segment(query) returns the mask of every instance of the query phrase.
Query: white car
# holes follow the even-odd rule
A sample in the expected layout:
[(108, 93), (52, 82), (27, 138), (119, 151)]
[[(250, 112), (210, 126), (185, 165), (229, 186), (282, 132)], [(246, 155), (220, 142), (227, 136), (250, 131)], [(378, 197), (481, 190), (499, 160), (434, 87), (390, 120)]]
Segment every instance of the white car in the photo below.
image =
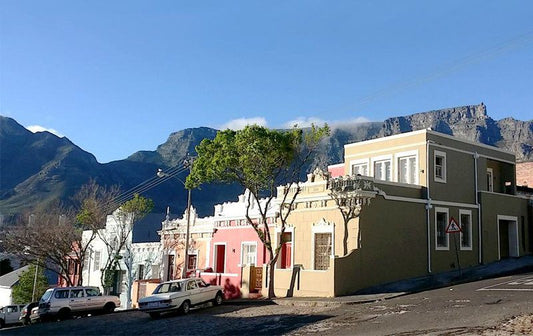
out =
[(223, 288), (205, 283), (202, 279), (196, 278), (188, 278), (190, 279), (177, 280), (161, 283), (154, 291), (151, 296), (145, 297), (139, 300), (139, 309), (144, 312), (148, 313), (153, 318), (159, 317), (160, 313), (178, 310), (185, 314), (189, 313), (190, 307), (211, 301), (215, 305), (220, 305), (223, 301)]
[(20, 313), (22, 309), (25, 305), (18, 305), (14, 304), (16, 305), (10, 305), (0, 308), (0, 329), (4, 327), (5, 326), (19, 323), (19, 319)]
[[(102, 295), (97, 287), (55, 287), (47, 290), (40, 299), (38, 309), (38, 315), (40, 320), (45, 320), (50, 318), (62, 320), (67, 319), (73, 316), (78, 316), (85, 315), (89, 313), (112, 313), (116, 307), (120, 306), (120, 301), (117, 296), (107, 295)], [(31, 319), (34, 320), (33, 309)]]

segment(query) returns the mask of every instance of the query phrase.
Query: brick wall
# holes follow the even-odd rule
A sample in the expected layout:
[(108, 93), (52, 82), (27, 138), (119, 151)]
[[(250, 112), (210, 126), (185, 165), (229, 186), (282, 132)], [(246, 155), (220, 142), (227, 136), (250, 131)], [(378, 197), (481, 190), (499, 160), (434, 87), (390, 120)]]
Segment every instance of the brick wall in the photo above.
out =
[(526, 186), (533, 187), (533, 162), (524, 162), (520, 163), (516, 163), (516, 177), (517, 181), (516, 182), (517, 186)]

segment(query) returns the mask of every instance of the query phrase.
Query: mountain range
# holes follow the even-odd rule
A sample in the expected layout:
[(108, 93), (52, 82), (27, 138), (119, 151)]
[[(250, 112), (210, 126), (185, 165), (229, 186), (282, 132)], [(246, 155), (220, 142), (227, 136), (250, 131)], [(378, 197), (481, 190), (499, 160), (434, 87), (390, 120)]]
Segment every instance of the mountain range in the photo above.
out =
[[(195, 147), (204, 138), (214, 139), (217, 130), (205, 127), (185, 129), (171, 134), (165, 143), (159, 145), (155, 151), (139, 151), (125, 159), (102, 164), (97, 161), (94, 155), (83, 150), (65, 137), (61, 138), (47, 132), (32, 133), (11, 118), (0, 116), (0, 214), (9, 219), (13, 216), (35, 208), (44, 207), (51, 202), (58, 199), (68, 204), (80, 187), (91, 179), (102, 185), (119, 185), (123, 191), (129, 190), (153, 177), (159, 168), (167, 169), (181, 165), (188, 152), (195, 154)], [(523, 121), (507, 118), (497, 121), (488, 116), (485, 104), (461, 106), (390, 118), (382, 122), (371, 122), (348, 124), (334, 127), (329, 137), (324, 140), (310, 168), (343, 162), (344, 144), (427, 128), (460, 138), (495, 146), (515, 153), (517, 161), (533, 161), (533, 120)], [(243, 190), (239, 186), (210, 184), (192, 192), (192, 202), (200, 216), (212, 215), (214, 204), (235, 200)], [(155, 211), (163, 211), (168, 205), (172, 212), (181, 214), (185, 210), (187, 194), (181, 182), (171, 179), (144, 192), (144, 196), (152, 198), (156, 206)], [(188, 172), (183, 171), (178, 177), (183, 180)]]

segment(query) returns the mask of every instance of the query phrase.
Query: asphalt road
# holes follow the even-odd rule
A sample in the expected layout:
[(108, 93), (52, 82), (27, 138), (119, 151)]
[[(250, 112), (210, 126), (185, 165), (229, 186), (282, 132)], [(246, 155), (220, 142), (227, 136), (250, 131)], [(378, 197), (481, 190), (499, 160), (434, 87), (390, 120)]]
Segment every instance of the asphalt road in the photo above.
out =
[(408, 295), (384, 301), (353, 305), (343, 305), (339, 307), (300, 307), (276, 305), (233, 305), (229, 303), (219, 307), (211, 307), (194, 310), (188, 315), (169, 315), (153, 321), (148, 315), (137, 311), (119, 312), (108, 315), (83, 318), (60, 322), (38, 324), (25, 327), (17, 327), (1, 330), (1, 335), (137, 335), (141, 334), (174, 335), (275, 335), (283, 334), (300, 335), (316, 334), (323, 335), (462, 335), (479, 334), (502, 321), (521, 314), (533, 314), (533, 274), (528, 274), (481, 281)]
[[(295, 335), (318, 333), (322, 335), (462, 335), (479, 334), (491, 327), (514, 316), (525, 314), (533, 314), (533, 274), (524, 274), (475, 282), (434, 290), (408, 295), (385, 301), (339, 308), (341, 312), (333, 311), (335, 317), (306, 326), (291, 333)], [(533, 334), (533, 330), (527, 330), (525, 335)]]

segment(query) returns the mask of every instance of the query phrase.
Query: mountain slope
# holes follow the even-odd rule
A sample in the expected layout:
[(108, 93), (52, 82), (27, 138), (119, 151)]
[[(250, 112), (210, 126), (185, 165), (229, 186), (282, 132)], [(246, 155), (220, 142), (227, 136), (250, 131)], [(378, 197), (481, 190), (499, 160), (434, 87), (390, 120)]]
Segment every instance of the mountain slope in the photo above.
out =
[[(0, 214), (8, 215), (18, 213), (33, 207), (44, 206), (57, 198), (67, 203), (81, 186), (92, 178), (102, 185), (119, 185), (124, 192), (152, 178), (158, 168), (166, 169), (181, 165), (187, 153), (194, 154), (194, 148), (205, 138), (214, 139), (217, 130), (205, 127), (182, 130), (171, 134), (167, 140), (154, 151), (144, 151), (136, 152), (126, 159), (103, 164), (98, 163), (93, 155), (84, 151), (66, 138), (60, 138), (47, 132), (31, 133), (12, 119), (0, 116)], [(358, 123), (334, 128), (330, 137), (324, 140), (310, 168), (342, 162), (345, 144), (421, 129), (428, 128), (464, 139), (497, 146), (515, 153), (518, 161), (533, 160), (533, 121), (521, 121), (508, 118), (496, 121), (488, 116), (485, 105), (481, 104), (442, 109), (387, 119), (383, 122)], [(154, 200), (158, 212), (170, 206), (173, 213), (181, 214), (185, 209), (187, 193), (179, 179), (184, 180), (188, 172), (184, 172), (175, 179), (171, 179), (142, 193)], [(192, 202), (202, 216), (212, 214), (214, 204), (236, 199), (242, 188), (234, 185), (213, 185), (204, 186), (192, 192)]]

